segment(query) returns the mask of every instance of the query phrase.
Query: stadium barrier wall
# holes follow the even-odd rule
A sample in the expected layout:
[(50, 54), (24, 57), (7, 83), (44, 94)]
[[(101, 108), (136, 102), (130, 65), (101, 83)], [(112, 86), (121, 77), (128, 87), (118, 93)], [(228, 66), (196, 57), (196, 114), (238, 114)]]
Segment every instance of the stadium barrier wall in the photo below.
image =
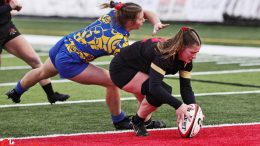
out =
[[(147, 10), (151, 10), (157, 13), (162, 20), (167, 21), (181, 21), (204, 22), (225, 22), (224, 16), (243, 19), (247, 20), (260, 20), (260, 0), (219, 0), (215, 1), (211, 0), (131, 0), (132, 2), (140, 4), (143, 8)], [(90, 18), (96, 18), (103, 14), (107, 13), (110, 9), (101, 9), (97, 6), (105, 2), (109, 2), (109, 0), (48, 0), (20, 0), (24, 8), (17, 15), (38, 16), (50, 16), (67, 17)], [(130, 1), (130, 0), (119, 0), (125, 2)]]

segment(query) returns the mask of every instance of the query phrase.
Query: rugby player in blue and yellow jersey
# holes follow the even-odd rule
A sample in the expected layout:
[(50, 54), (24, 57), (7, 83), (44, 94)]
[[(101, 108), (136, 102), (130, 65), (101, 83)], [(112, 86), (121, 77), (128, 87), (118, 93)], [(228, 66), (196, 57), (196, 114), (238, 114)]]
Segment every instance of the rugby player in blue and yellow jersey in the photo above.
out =
[[(150, 23), (154, 25), (154, 32), (155, 34), (158, 30), (167, 26), (167, 24), (162, 24), (157, 16), (153, 12), (145, 11), (138, 5), (134, 3), (115, 3), (114, 1), (110, 1), (110, 3), (105, 3), (100, 6), (103, 8), (116, 8), (107, 14), (102, 16), (97, 20), (85, 28), (70, 34), (64, 37), (52, 47), (49, 53), (49, 57), (42, 67), (29, 71), (17, 84), (15, 88), (7, 93), (7, 96), (15, 102), (19, 101), (22, 94), (28, 89), (37, 83), (39, 80), (54, 76), (58, 74), (62, 77), (83, 84), (91, 84), (104, 86), (106, 89), (106, 102), (110, 110), (113, 123), (116, 129), (128, 129), (132, 127), (129, 124), (130, 120), (121, 109), (119, 90), (113, 83), (110, 78), (108, 71), (92, 64), (90, 62), (99, 57), (107, 55), (114, 55), (118, 53), (121, 48), (128, 45), (129, 32), (133, 30), (138, 29), (142, 26), (146, 18)], [(156, 121), (148, 120), (150, 128), (159, 128), (166, 127), (160, 121)]]

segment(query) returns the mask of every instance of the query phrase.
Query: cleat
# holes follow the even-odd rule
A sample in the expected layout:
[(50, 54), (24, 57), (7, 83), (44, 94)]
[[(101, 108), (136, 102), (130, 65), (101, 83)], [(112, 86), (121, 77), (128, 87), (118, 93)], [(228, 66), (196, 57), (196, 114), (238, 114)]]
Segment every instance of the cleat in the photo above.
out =
[(147, 124), (145, 123), (146, 128), (149, 129), (165, 128), (166, 128), (166, 126), (165, 122), (164, 122), (160, 120), (150, 120), (152, 121)]
[(116, 130), (125, 130), (132, 129), (131, 125), (130, 124), (131, 119), (129, 118), (132, 116), (126, 116), (122, 121), (115, 123), (113, 123), (114, 126)]
[(66, 101), (70, 96), (66, 94), (61, 94), (57, 92), (56, 91), (53, 95), (49, 96), (48, 97), (48, 101), (52, 104), (58, 101)]
[(21, 100), (20, 99), (21, 95), (14, 90), (16, 89), (11, 89), (13, 90), (9, 91), (6, 93), (4, 94), (8, 96), (8, 99), (13, 99), (11, 100), (15, 103), (20, 103)]
[(149, 135), (145, 127), (145, 126), (144, 122), (140, 121), (135, 123), (133, 120), (131, 120), (130, 125), (132, 125), (133, 128), (137, 136), (148, 136)]

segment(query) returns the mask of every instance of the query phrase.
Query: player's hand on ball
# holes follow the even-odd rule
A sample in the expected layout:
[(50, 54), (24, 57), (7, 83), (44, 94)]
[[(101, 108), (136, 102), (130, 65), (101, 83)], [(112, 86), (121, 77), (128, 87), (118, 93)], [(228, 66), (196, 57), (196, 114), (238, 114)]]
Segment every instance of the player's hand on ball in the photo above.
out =
[(193, 109), (194, 108), (190, 105), (187, 105), (183, 103), (176, 111), (177, 123), (182, 122), (184, 122), (184, 115), (186, 115), (186, 116), (190, 122), (190, 119), (191, 121), (190, 116), (187, 112), (187, 110)]
[[(179, 122), (178, 125), (178, 130), (180, 134), (183, 138), (188, 138), (193, 137), (198, 134), (203, 125), (204, 115), (200, 106), (196, 104), (189, 104), (194, 108), (192, 109), (187, 110), (187, 113), (190, 114), (187, 118), (185, 115), (184, 122)], [(188, 120), (188, 118), (189, 117), (190, 120)]]

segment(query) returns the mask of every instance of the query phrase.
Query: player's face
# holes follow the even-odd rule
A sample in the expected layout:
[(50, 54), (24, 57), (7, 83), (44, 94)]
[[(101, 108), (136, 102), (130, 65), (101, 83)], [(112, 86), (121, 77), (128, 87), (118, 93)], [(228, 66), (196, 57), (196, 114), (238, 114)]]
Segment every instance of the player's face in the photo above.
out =
[(200, 50), (200, 47), (202, 47), (197, 45), (193, 45), (191, 46), (182, 48), (179, 52), (178, 55), (179, 55), (179, 59), (185, 62), (185, 63), (189, 63), (194, 59), (195, 59), (197, 54)]
[(145, 20), (144, 17), (144, 13), (142, 10), (139, 14), (138, 12), (134, 25), (133, 24), (133, 29), (139, 29), (143, 24)]

